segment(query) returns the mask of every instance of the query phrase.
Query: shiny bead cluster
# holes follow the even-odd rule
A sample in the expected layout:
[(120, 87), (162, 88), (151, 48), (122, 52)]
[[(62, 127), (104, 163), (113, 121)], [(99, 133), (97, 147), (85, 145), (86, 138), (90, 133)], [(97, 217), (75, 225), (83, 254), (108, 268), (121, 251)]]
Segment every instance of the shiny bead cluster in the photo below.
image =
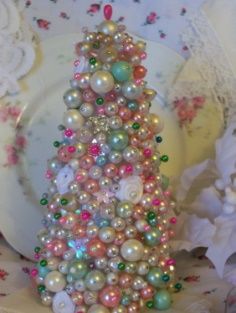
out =
[(43, 221), (44, 228), (38, 235), (41, 247), (35, 247), (35, 256), (38, 262), (31, 274), (36, 284), (43, 303), (52, 306), (55, 313), (60, 313), (61, 305), (65, 313), (140, 313), (143, 306), (160, 310), (168, 309), (171, 304), (170, 290), (179, 290), (182, 285), (174, 283), (174, 273), (175, 261), (169, 255), (168, 241), (173, 235), (171, 225), (176, 223), (176, 218), (171, 214), (174, 205), (170, 197), (167, 178), (159, 173), (160, 163), (168, 161), (168, 155), (161, 156), (158, 150), (158, 144), (163, 140), (159, 134), (163, 127), (162, 123), (157, 115), (149, 112), (150, 103), (156, 95), (155, 91), (147, 87), (144, 78), (147, 72), (140, 62), (146, 57), (144, 41), (134, 42), (132, 37), (125, 32), (125, 28), (108, 19), (98, 25), (98, 32), (85, 32), (83, 41), (76, 45), (75, 77), (70, 82), (71, 88), (64, 93), (64, 101), (67, 107), (61, 127), (62, 139), (53, 143), (58, 155), (49, 160), (46, 176), (51, 182), (47, 193), (43, 195), (40, 203), (48, 208)]

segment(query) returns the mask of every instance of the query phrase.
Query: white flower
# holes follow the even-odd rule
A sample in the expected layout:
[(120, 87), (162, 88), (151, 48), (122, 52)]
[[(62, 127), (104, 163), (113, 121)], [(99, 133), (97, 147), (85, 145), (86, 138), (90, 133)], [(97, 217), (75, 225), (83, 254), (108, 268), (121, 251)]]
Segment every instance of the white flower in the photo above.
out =
[(82, 73), (87, 72), (89, 67), (89, 63), (87, 59), (88, 58), (86, 58), (83, 56), (82, 56), (78, 58), (77, 61), (77, 62), (74, 68), (74, 73)]
[(116, 193), (115, 195), (118, 199), (122, 201), (125, 200), (129, 201), (135, 204), (136, 204), (141, 200), (143, 193), (143, 183), (140, 177), (138, 176), (131, 176), (127, 178), (125, 178), (120, 180), (119, 185), (120, 188), (119, 189)]
[(70, 166), (66, 165), (58, 172), (56, 179), (56, 183), (58, 191), (60, 194), (64, 194), (64, 193), (68, 192), (68, 187), (70, 183), (74, 180), (74, 172), (72, 168)]
[(57, 293), (56, 293), (53, 299), (53, 312), (56, 313), (74, 313), (75, 307), (75, 305), (71, 299), (65, 291), (61, 291)]

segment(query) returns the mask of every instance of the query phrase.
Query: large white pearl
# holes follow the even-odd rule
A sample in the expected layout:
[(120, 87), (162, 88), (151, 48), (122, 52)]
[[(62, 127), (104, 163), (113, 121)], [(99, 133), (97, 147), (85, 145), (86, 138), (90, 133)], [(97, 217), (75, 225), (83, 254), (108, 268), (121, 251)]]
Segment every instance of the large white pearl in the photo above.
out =
[(63, 122), (64, 126), (68, 128), (70, 128), (74, 130), (78, 130), (84, 123), (84, 119), (81, 114), (80, 114), (78, 110), (74, 109), (70, 109), (72, 110), (69, 110), (64, 113)]
[(92, 76), (90, 80), (90, 84), (92, 89), (97, 93), (101, 93), (102, 94), (111, 91), (114, 85), (114, 80), (112, 75), (107, 71), (96, 71)]
[(99, 304), (95, 304), (93, 305), (89, 308), (88, 313), (107, 313), (111, 312), (104, 306)]
[(135, 239), (129, 239), (122, 244), (121, 249), (121, 254), (124, 259), (131, 262), (135, 262), (141, 260), (143, 254), (144, 248), (142, 243)]
[(44, 281), (46, 288), (50, 291), (54, 292), (58, 292), (62, 290), (63, 290), (66, 285), (66, 281), (63, 274), (57, 271), (50, 271), (45, 278), (45, 281)]

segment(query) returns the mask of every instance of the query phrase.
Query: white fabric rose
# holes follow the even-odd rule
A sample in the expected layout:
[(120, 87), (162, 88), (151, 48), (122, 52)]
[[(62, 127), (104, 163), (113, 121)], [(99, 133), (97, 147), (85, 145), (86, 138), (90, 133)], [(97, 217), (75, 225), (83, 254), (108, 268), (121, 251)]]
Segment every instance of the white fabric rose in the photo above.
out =
[(60, 194), (64, 194), (64, 193), (68, 192), (68, 187), (70, 183), (74, 180), (74, 172), (72, 168), (70, 166), (66, 165), (58, 172), (56, 179), (56, 184), (58, 191)]
[(122, 201), (125, 200), (129, 201), (135, 204), (136, 204), (141, 200), (143, 193), (143, 183), (140, 177), (138, 176), (131, 176), (127, 178), (125, 178), (120, 180), (119, 185), (120, 189), (116, 192), (115, 197)]
[(56, 293), (53, 299), (53, 312), (56, 313), (74, 313), (75, 307), (75, 305), (71, 299), (65, 291), (61, 291), (57, 293)]

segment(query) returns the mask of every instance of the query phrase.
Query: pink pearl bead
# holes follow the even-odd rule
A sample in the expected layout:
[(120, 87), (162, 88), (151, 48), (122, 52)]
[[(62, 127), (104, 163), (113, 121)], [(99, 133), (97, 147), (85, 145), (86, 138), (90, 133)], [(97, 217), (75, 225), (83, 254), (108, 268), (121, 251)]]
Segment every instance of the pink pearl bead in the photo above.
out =
[(87, 180), (87, 181), (84, 187), (86, 192), (93, 194), (99, 191), (99, 186), (97, 181), (92, 179), (91, 179)]
[(38, 270), (35, 268), (33, 268), (30, 273), (31, 277), (36, 277), (38, 274)]
[(105, 307), (114, 308), (118, 306), (121, 299), (121, 291), (118, 287), (114, 286), (108, 286), (101, 291), (99, 295), (100, 300)]
[(101, 257), (105, 255), (106, 253), (106, 245), (99, 240), (97, 239), (93, 239), (89, 241), (87, 245), (87, 253), (92, 257)]
[(71, 154), (75, 152), (76, 150), (77, 149), (73, 146), (68, 146), (68, 148), (67, 148), (69, 153), (71, 153)]
[(78, 59), (74, 61), (74, 66), (78, 66), (80, 63), (80, 59), (79, 61)]
[(177, 218), (175, 217), (171, 217), (173, 218), (169, 218), (171, 219), (169, 220), (171, 224), (176, 224), (177, 222)]
[(84, 169), (79, 169), (76, 173), (75, 178), (77, 182), (82, 183), (86, 181), (88, 177), (88, 172)]
[(105, 95), (105, 100), (108, 101), (115, 101), (116, 99), (116, 94), (114, 90), (112, 90)]
[(168, 266), (177, 264), (175, 263), (177, 262), (173, 259), (168, 259), (166, 262), (167, 267)]
[(93, 157), (88, 155), (84, 155), (80, 160), (80, 166), (85, 169), (90, 169), (94, 163), (94, 161)]
[(51, 179), (53, 177), (53, 173), (49, 170), (47, 170), (45, 175), (46, 179)]
[(90, 212), (86, 211), (82, 211), (80, 215), (81, 219), (84, 221), (88, 221), (91, 217), (91, 216)]
[(80, 80), (81, 74), (79, 73), (75, 73), (74, 75), (74, 79), (78, 80), (79, 78)]
[(65, 163), (68, 163), (72, 157), (71, 153), (69, 152), (68, 151), (68, 147), (66, 146), (61, 146), (63, 147), (59, 148), (58, 153), (58, 157), (59, 161), (61, 161)]
[(36, 253), (35, 255), (34, 253), (34, 258), (35, 260), (39, 260), (40, 256), (40, 255)]
[(85, 102), (91, 102), (95, 101), (96, 97), (96, 95), (91, 89), (88, 89), (84, 90), (83, 94), (83, 98)]
[(115, 177), (118, 173), (118, 170), (115, 164), (111, 163), (107, 164), (104, 168), (104, 172), (107, 177), (111, 178)]
[(55, 240), (54, 243), (53, 251), (52, 251), (55, 257), (56, 256), (62, 256), (65, 251), (66, 251), (67, 247), (67, 244), (66, 246), (65, 242), (59, 240)]
[(83, 294), (81, 292), (75, 291), (77, 292), (74, 292), (71, 294), (71, 298), (73, 302), (77, 305), (79, 305), (83, 304)]
[(72, 137), (74, 133), (72, 129), (67, 129), (64, 131), (64, 135), (67, 137)]
[(125, 168), (125, 172), (128, 174), (132, 174), (133, 172), (133, 166), (131, 164), (127, 164)]
[(126, 107), (121, 107), (119, 110), (119, 116), (120, 116), (122, 120), (127, 121), (131, 118), (132, 112)]
[(103, 106), (97, 106), (96, 109), (96, 113), (99, 115), (105, 115), (105, 107)]
[(143, 155), (148, 158), (152, 156), (152, 150), (148, 148), (146, 148), (145, 150), (144, 148)]
[(121, 275), (119, 279), (119, 285), (123, 288), (128, 288), (132, 286), (133, 280), (131, 275), (126, 273), (125, 273)]
[(117, 232), (116, 235), (114, 242), (115, 245), (119, 245), (118, 246), (123, 244), (125, 240), (125, 234), (121, 232)]
[(140, 56), (141, 60), (145, 60), (147, 57), (147, 53), (146, 52), (142, 52)]
[(140, 143), (137, 137), (133, 136), (130, 138), (130, 141), (131, 145), (136, 147), (139, 146)]
[(128, 306), (128, 313), (140, 313), (140, 307), (138, 303), (136, 302), (134, 302)]
[(141, 297), (146, 300), (147, 299), (149, 299), (153, 297), (155, 292), (154, 288), (153, 287), (148, 285), (148, 286), (143, 288), (141, 291)]
[(74, 227), (73, 226), (72, 232), (75, 237), (82, 238), (86, 236), (86, 227), (77, 223)]
[(171, 194), (170, 190), (166, 190), (164, 193), (164, 194), (166, 197), (170, 197), (171, 195)]
[(101, 153), (101, 149), (99, 145), (100, 144), (94, 144), (90, 145), (88, 149), (88, 153), (93, 156), (97, 156)]
[(156, 199), (153, 199), (152, 204), (156, 206), (159, 206), (161, 202), (158, 198), (154, 198)]

